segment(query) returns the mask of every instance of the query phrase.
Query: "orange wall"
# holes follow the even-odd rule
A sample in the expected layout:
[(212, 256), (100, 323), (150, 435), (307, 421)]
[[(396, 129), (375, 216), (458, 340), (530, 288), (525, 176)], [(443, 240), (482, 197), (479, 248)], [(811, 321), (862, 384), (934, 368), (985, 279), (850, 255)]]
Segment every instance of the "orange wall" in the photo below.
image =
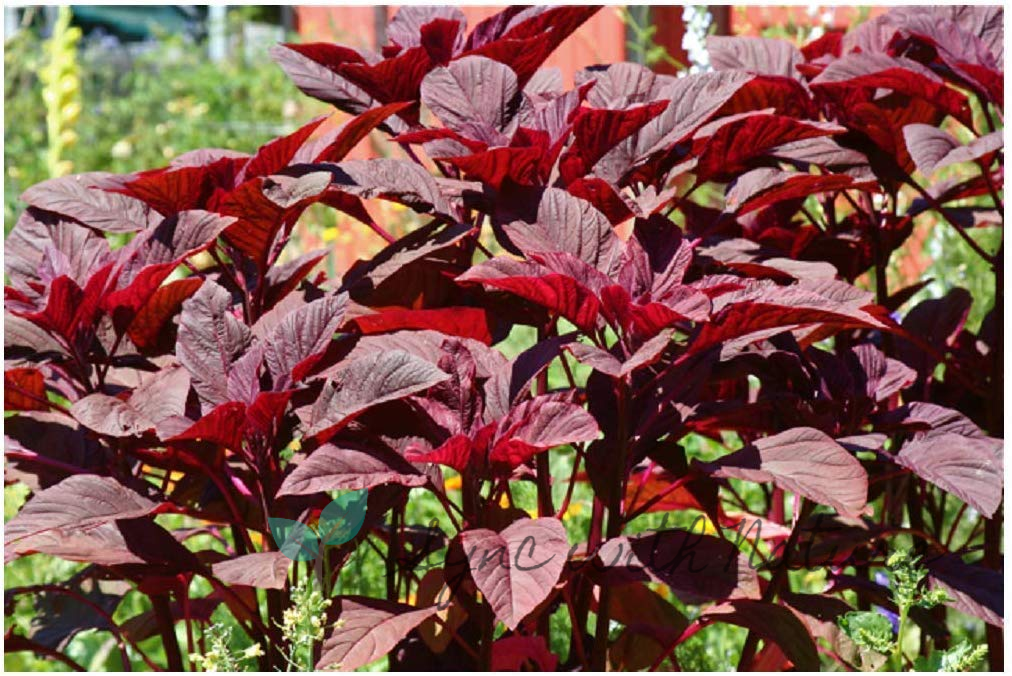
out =
[[(750, 5), (733, 8), (731, 15), (731, 30), (733, 34), (744, 35), (757, 35), (765, 28), (786, 27), (792, 24), (796, 26), (808, 26), (814, 24), (822, 24), (822, 15), (828, 12), (832, 17), (826, 28), (845, 31), (853, 27), (862, 13), (859, 7), (851, 6), (817, 6), (813, 15), (809, 13), (808, 6), (768, 6)], [(868, 7), (864, 18), (873, 18), (884, 13), (888, 9), (883, 7)]]

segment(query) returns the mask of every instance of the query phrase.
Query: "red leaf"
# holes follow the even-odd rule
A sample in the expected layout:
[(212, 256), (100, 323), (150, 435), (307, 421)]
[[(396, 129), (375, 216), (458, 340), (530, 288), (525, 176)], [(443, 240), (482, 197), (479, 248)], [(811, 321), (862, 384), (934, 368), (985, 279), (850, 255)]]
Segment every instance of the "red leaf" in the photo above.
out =
[(843, 190), (854, 186), (855, 181), (851, 176), (842, 174), (820, 175), (793, 173), (771, 168), (760, 168), (741, 175), (733, 187), (729, 189), (726, 198), (728, 210), (736, 212), (740, 216), (776, 203), (805, 197), (822, 192)]
[(703, 140), (697, 139), (694, 143), (693, 153), (699, 156), (694, 172), (703, 180), (716, 180), (723, 183), (747, 170), (751, 161), (762, 157), (772, 149), (785, 143), (845, 132), (845, 128), (823, 123), (810, 123), (779, 115), (753, 115), (722, 126), (711, 136)]
[(569, 183), (588, 174), (597, 161), (618, 144), (638, 131), (647, 123), (662, 113), (667, 107), (667, 101), (658, 101), (646, 105), (617, 110), (605, 109), (579, 108), (573, 123), (574, 142), (560, 160), (560, 169), (563, 181)]
[(627, 205), (608, 182), (596, 177), (583, 177), (571, 182), (566, 185), (566, 190), (571, 194), (592, 204), (597, 210), (606, 215), (608, 219), (613, 226), (623, 222), (631, 217), (632, 213)]
[(142, 201), (166, 216), (188, 210), (205, 208), (215, 189), (228, 189), (233, 188), (235, 173), (247, 160), (226, 157), (205, 165), (196, 165), (166, 168), (138, 173), (118, 191)]
[[(730, 349), (729, 341), (745, 343), (768, 337), (776, 333), (807, 325), (825, 325), (836, 330), (847, 328), (883, 328), (881, 322), (866, 312), (840, 305), (815, 301), (799, 305), (778, 304), (772, 300), (747, 303), (735, 303), (724, 310), (710, 323), (704, 325), (689, 349), (692, 355), (725, 342), (725, 349)], [(790, 297), (790, 291), (781, 295), (786, 302)]]
[(511, 635), (497, 640), (491, 646), (491, 662), (490, 667), (492, 671), (508, 671), (513, 672), (522, 671), (523, 666), (528, 665), (536, 671), (545, 672), (554, 672), (560, 659), (548, 649), (544, 637), (540, 636)]
[(153, 347), (164, 337), (163, 328), (170, 319), (178, 313), (184, 301), (193, 295), (200, 287), (203, 282), (198, 276), (172, 282), (156, 290), (134, 317), (127, 330), (132, 342), (142, 350)]
[(584, 331), (593, 332), (596, 327), (600, 304), (592, 292), (569, 277), (548, 272), (544, 267), (532, 262), (524, 262), (498, 257), (475, 266), (457, 278), (457, 282), (473, 282), (510, 292), (535, 303), (566, 318)]
[(425, 310), (416, 310), (397, 308), (383, 309), (376, 313), (358, 316), (350, 321), (365, 335), (384, 333), (405, 329), (429, 329), (438, 331), (447, 335), (470, 338), (491, 346), (492, 342), (487, 311), (479, 308), (463, 307), (451, 307)]
[(463, 170), (469, 178), (487, 183), (498, 190), (507, 179), (519, 185), (537, 185), (548, 179), (543, 170), (543, 160), (546, 150), (539, 147), (501, 147), (478, 152), (465, 156), (439, 158)]
[(168, 443), (175, 443), (185, 441), (204, 441), (222, 446), (233, 451), (237, 451), (241, 448), (242, 440), (242, 431), (246, 416), (246, 405), (241, 402), (228, 402), (215, 407), (208, 413), (181, 432), (164, 439)]
[(411, 102), (397, 102), (371, 109), (354, 117), (335, 129), (338, 119), (336, 114), (326, 119), (305, 141), (302, 147), (295, 153), (291, 163), (337, 162), (344, 159), (347, 154), (374, 129), (382, 124), (389, 117), (400, 113), (410, 106)]
[(278, 232), (291, 227), (300, 214), (309, 204), (322, 198), (324, 192), (330, 183), (330, 176), (325, 172), (314, 172), (295, 178), (284, 176), (265, 177), (247, 181), (225, 196), (217, 207), (222, 214), (236, 217), (237, 222), (226, 228), (223, 235), (228, 241), (257, 263), (262, 269), (266, 268)]
[(314, 120), (288, 135), (277, 138), (261, 146), (253, 157), (244, 167), (236, 181), (237, 185), (256, 178), (278, 173), (283, 169), (290, 165), (300, 149), (329, 119), (320, 117)]
[(14, 411), (49, 410), (46, 393), (44, 375), (36, 368), (13, 368), (4, 371), (4, 411)]
[(908, 58), (868, 53), (852, 53), (832, 62), (810, 83), (813, 89), (834, 92), (849, 88), (878, 89), (887, 89), (931, 103), (971, 127), (969, 102), (964, 95), (946, 86), (942, 80), (930, 70)]

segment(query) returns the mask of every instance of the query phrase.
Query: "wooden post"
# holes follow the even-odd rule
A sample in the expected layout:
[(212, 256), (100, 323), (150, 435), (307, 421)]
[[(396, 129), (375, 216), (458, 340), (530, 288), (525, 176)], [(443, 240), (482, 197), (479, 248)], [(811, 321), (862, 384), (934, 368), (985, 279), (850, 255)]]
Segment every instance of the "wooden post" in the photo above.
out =
[(730, 5), (720, 5), (718, 6), (708, 6), (708, 10), (713, 18), (713, 22), (716, 27), (714, 35), (732, 35), (733, 31), (732, 18), (731, 14), (732, 8)]
[[(690, 66), (688, 55), (682, 44), (685, 33), (685, 26), (683, 18), (684, 7), (679, 5), (653, 5), (648, 7), (651, 22), (658, 28), (653, 38), (657, 45), (663, 46), (671, 57), (686, 66)], [(656, 72), (664, 74), (674, 74), (678, 72), (673, 64), (666, 62), (660, 62), (653, 67)]]

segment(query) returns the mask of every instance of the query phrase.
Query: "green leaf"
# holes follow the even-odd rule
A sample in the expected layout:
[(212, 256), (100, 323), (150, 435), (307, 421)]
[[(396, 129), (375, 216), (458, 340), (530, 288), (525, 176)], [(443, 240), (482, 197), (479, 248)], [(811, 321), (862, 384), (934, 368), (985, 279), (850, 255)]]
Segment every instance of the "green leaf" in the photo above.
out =
[(842, 630), (860, 647), (873, 650), (880, 653), (887, 654), (893, 650), (893, 628), (891, 622), (884, 616), (879, 613), (871, 611), (853, 611), (838, 617), (838, 623)]
[(964, 642), (941, 654), (939, 662), (938, 671), (945, 672), (962, 672), (975, 670), (976, 665), (987, 653), (987, 645), (974, 646), (968, 642)]
[(347, 542), (357, 535), (362, 526), (366, 514), (368, 493), (366, 489), (355, 491), (350, 491), (342, 493), (323, 509), (320, 515), (318, 526), (321, 539), (325, 545), (335, 546)]
[(319, 550), (319, 535), (309, 526), (300, 522), (282, 518), (270, 517), (268, 521), (272, 536), (280, 552), (287, 557), (295, 561), (307, 561), (316, 558)]

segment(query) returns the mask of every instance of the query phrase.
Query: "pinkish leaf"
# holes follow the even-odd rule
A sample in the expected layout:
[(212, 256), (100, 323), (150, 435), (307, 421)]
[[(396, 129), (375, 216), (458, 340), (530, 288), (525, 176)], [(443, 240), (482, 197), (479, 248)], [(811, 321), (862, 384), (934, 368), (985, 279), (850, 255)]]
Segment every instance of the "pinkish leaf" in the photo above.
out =
[(252, 553), (221, 561), (212, 565), (212, 571), (215, 577), (228, 584), (247, 586), (262, 589), (283, 589), (288, 581), (288, 572), (292, 565), (293, 560), (281, 553), (272, 551)]
[(323, 643), (320, 660), (315, 665), (316, 670), (331, 669), (343, 671), (353, 671), (369, 664), (386, 655), (410, 632), (425, 620), (437, 612), (438, 606), (420, 608), (384, 600), (362, 597), (344, 596), (334, 598), (337, 611), (337, 622), (333, 630)]
[(448, 375), (432, 364), (402, 351), (393, 351), (369, 355), (349, 363), (334, 374), (324, 387), (318, 399), (304, 421), (307, 427), (307, 434), (314, 435), (341, 424), (370, 407), (380, 403), (397, 399), (419, 392), (447, 379)]
[(235, 315), (230, 295), (224, 288), (213, 282), (205, 282), (194, 296), (183, 303), (176, 353), (180, 363), (190, 371), (194, 387), (203, 402), (205, 410), (230, 400), (227, 391), (227, 377), (232, 364), (243, 354), (250, 344), (252, 337), (249, 327)]
[(730, 477), (761, 483), (772, 482), (784, 489), (833, 508), (844, 516), (860, 516), (867, 502), (868, 480), (866, 471), (857, 459), (825, 433), (812, 428), (798, 427), (757, 441), (743, 449), (718, 460), (715, 464), (714, 476), (725, 478)]
[(545, 600), (558, 580), (568, 556), (569, 546), (565, 530), (560, 521), (553, 518), (525, 519), (515, 522), (499, 533), (487, 529), (469, 530), (460, 534), (460, 541), (467, 556), (472, 576), (479, 589), (491, 605), (498, 619), (514, 631), (526, 616)]
[(149, 515), (159, 509), (159, 504), (142, 496), (113, 478), (82, 474), (69, 477), (57, 484), (36, 494), (5, 527), (5, 550), (20, 552), (29, 551), (35, 539), (52, 531), (76, 532), (120, 520), (133, 519)]
[(295, 466), (294, 470), (283, 481), (277, 495), (307, 495), (336, 490), (355, 490), (366, 489), (385, 484), (395, 484), (413, 487), (424, 486), (429, 478), (417, 470), (401, 456), (389, 448), (379, 446), (367, 449), (343, 447), (331, 444), (324, 444)]

